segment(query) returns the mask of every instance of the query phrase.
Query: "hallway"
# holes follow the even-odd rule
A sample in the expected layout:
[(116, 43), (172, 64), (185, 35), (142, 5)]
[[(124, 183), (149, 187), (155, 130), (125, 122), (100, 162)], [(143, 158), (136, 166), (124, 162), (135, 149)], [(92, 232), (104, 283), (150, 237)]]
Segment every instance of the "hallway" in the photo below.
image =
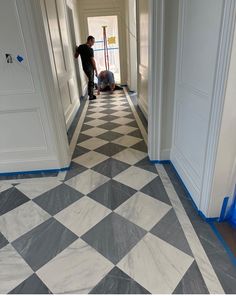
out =
[[(145, 141), (147, 133), (129, 96), (121, 90), (111, 95), (104, 94), (95, 101), (86, 102), (76, 128), (77, 133), (82, 125), (73, 154), (71, 168), (62, 178), (40, 178), (27, 181), (19, 180), (12, 182), (0, 182), (0, 293), (72, 293), (111, 294), (122, 293), (126, 294), (171, 293), (236, 293), (235, 281), (236, 273), (223, 248), (217, 240), (208, 224), (197, 215), (170, 165), (155, 165), (149, 162)], [(214, 245), (214, 255), (211, 249)], [(83, 113), (85, 117), (83, 125)]]

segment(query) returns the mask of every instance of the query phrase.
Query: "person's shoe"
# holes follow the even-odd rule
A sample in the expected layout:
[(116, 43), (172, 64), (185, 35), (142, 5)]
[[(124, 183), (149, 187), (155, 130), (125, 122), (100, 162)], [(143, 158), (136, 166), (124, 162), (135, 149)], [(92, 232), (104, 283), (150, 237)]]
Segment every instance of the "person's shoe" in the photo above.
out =
[(96, 96), (94, 95), (91, 97), (89, 97), (89, 100), (95, 100), (96, 98)]

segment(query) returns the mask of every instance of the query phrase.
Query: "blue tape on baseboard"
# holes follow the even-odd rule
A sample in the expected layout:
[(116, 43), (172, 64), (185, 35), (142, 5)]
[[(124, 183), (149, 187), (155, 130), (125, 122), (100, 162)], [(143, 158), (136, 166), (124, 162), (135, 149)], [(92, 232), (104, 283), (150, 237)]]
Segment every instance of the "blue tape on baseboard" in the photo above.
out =
[(212, 222), (218, 222), (219, 221), (219, 217), (216, 217), (208, 218), (204, 215), (202, 211), (198, 210), (198, 213), (201, 218), (205, 221), (209, 223)]
[(190, 193), (184, 183), (182, 179), (178, 173), (172, 162), (170, 160), (166, 160), (160, 161), (156, 160), (154, 161), (150, 160), (150, 162), (158, 164), (170, 164), (174, 170), (176, 174), (179, 181), (184, 188), (187, 193), (188, 197), (192, 204), (194, 208), (202, 219), (207, 222), (218, 221), (219, 219), (219, 217), (208, 218), (199, 210), (192, 197)]
[(26, 174), (24, 175), (31, 174), (48, 173), (57, 173), (69, 170), (70, 167), (66, 167), (64, 168), (56, 169), (40, 170), (28, 171), (12, 172), (0, 173), (0, 176), (12, 176)]
[(219, 222), (221, 222), (225, 220), (226, 216), (226, 211), (229, 199), (229, 197), (225, 197), (223, 201), (222, 207), (220, 215)]
[[(210, 225), (214, 233), (219, 240), (222, 244), (228, 255), (233, 264), (236, 265), (236, 259), (234, 255), (227, 244), (222, 237), (216, 228), (213, 223), (216, 222), (218, 222), (220, 220), (221, 216), (219, 217), (208, 218), (199, 210), (198, 209), (190, 193), (186, 187), (182, 179), (175, 168), (173, 164), (170, 160), (158, 161), (151, 161), (150, 159), (150, 162), (160, 164), (170, 164), (171, 166), (174, 170), (179, 181), (184, 188), (194, 208), (197, 212), (200, 217), (206, 222)], [(229, 199), (225, 198), (222, 206), (221, 215), (224, 216), (226, 211), (228, 200)], [(235, 199), (235, 204), (236, 202), (236, 197)]]
[(169, 160), (151, 160), (149, 159), (150, 162), (154, 164), (171, 164), (171, 161)]
[(230, 259), (235, 266), (236, 266), (236, 258), (223, 238), (215, 226), (211, 221), (209, 224), (211, 227), (213, 231), (223, 246), (230, 258)]

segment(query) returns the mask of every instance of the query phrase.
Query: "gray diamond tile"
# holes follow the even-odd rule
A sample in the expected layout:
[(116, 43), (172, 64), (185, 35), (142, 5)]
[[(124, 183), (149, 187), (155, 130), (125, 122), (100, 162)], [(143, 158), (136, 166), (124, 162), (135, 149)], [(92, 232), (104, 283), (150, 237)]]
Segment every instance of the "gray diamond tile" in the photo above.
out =
[(132, 147), (132, 148), (143, 152), (147, 152), (148, 151), (146, 143), (143, 141), (142, 141), (138, 143), (133, 146)]
[(52, 215), (56, 214), (71, 204), (80, 199), (83, 195), (83, 194), (76, 190), (65, 184), (62, 184), (40, 196), (36, 197), (33, 201), (46, 211)]
[(107, 114), (113, 114), (117, 112), (117, 110), (107, 109), (103, 111), (100, 113)]
[(136, 130), (128, 134), (131, 136), (133, 136), (138, 138), (143, 139), (143, 137), (139, 129)]
[(86, 169), (87, 171), (87, 168), (72, 161), (70, 165), (70, 167), (65, 177), (64, 181), (66, 181), (77, 175), (83, 173)]
[(2, 215), (8, 212), (25, 203), (29, 201), (30, 199), (17, 189), (18, 188), (12, 187), (0, 193), (0, 215)]
[(171, 209), (152, 229), (150, 232), (165, 241), (177, 248), (189, 255), (192, 256), (192, 252), (191, 251), (188, 243), (181, 226), (175, 213), (174, 209)]
[(104, 140), (111, 141), (112, 141), (122, 136), (123, 135), (115, 132), (109, 131), (101, 135), (100, 135), (96, 137)]
[(112, 108), (114, 105), (109, 102), (105, 105), (102, 106), (105, 108)]
[(77, 141), (77, 143), (80, 143), (91, 138), (92, 137), (81, 133), (78, 138)]
[(120, 124), (109, 122), (106, 123), (102, 125), (100, 125), (100, 128), (106, 129), (107, 130), (111, 130), (119, 126), (120, 126)]
[(92, 229), (82, 236), (82, 239), (88, 243), (100, 253), (111, 261), (115, 264), (119, 262), (137, 243), (141, 238), (145, 235), (146, 231), (137, 226), (118, 215), (114, 213), (111, 213), (99, 223), (92, 228)]
[(150, 294), (148, 291), (136, 282), (130, 277), (118, 268), (114, 267), (97, 285), (89, 294)]
[(129, 167), (129, 165), (125, 163), (110, 158), (108, 159), (94, 167), (93, 166), (93, 170), (98, 172), (110, 178), (112, 178)]
[[(127, 107), (121, 110), (127, 112), (132, 112), (132, 109), (129, 107), (124, 106), (126, 105), (122, 105), (122, 107)], [(133, 124), (135, 123), (134, 121)]]
[(110, 157), (124, 150), (126, 147), (116, 144), (112, 143), (108, 143), (97, 149), (95, 151), (103, 154)]
[(109, 121), (113, 121), (111, 120), (117, 119), (117, 117), (113, 115), (106, 115), (106, 116), (99, 118), (102, 120)]
[[(72, 158), (73, 159), (77, 157), (87, 153), (88, 151), (89, 153), (89, 150), (83, 147), (76, 145), (75, 149), (73, 153)], [(90, 136), (89, 139), (91, 139)]]
[(83, 132), (92, 128), (90, 127), (92, 126), (85, 124), (84, 123), (81, 129), (81, 132)]
[(178, 285), (173, 292), (173, 294), (209, 294), (209, 292), (199, 269), (196, 262), (194, 261), (179, 283)]
[(131, 113), (129, 114), (124, 116), (125, 118), (129, 118), (134, 119), (134, 115)]
[(158, 176), (144, 187), (140, 191), (155, 198), (170, 205), (171, 205), (169, 198), (166, 192), (161, 180), (159, 176)]
[(38, 277), (36, 274), (33, 274), (14, 289), (8, 294), (51, 294), (50, 290), (47, 287)]
[(113, 180), (111, 180), (106, 183), (95, 190), (89, 194), (88, 195), (88, 196), (112, 210), (114, 210), (133, 195), (137, 192), (133, 189), (125, 185)]
[[(149, 157), (147, 157), (143, 159), (139, 162), (135, 164), (135, 166), (146, 170), (157, 174), (157, 170), (156, 169), (155, 164), (151, 163), (151, 160), (150, 162)], [(134, 148), (135, 149), (133, 145), (132, 148)]]
[(24, 235), (22, 236), (12, 243), (13, 246), (29, 265), (35, 271), (41, 267), (53, 258), (78, 238), (77, 236), (53, 218), (51, 218)]
[(7, 239), (4, 237), (2, 233), (0, 233), (0, 249), (6, 246), (8, 243)]
[(94, 118), (87, 116), (86, 116), (84, 120), (84, 123), (94, 120)]

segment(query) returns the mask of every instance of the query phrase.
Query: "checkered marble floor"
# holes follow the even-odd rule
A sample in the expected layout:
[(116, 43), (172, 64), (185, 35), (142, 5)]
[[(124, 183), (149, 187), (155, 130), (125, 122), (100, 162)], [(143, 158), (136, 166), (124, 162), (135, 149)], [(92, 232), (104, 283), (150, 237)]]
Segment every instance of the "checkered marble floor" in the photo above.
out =
[(146, 146), (128, 102), (123, 92), (117, 92), (113, 95), (104, 95), (95, 101), (90, 102), (72, 159), (71, 168), (67, 173), (64, 182), (40, 180), (16, 184), (0, 184), (0, 293), (98, 293), (111, 294), (121, 293), (125, 294), (174, 293), (209, 293), (178, 219), (155, 167), (148, 159)]

